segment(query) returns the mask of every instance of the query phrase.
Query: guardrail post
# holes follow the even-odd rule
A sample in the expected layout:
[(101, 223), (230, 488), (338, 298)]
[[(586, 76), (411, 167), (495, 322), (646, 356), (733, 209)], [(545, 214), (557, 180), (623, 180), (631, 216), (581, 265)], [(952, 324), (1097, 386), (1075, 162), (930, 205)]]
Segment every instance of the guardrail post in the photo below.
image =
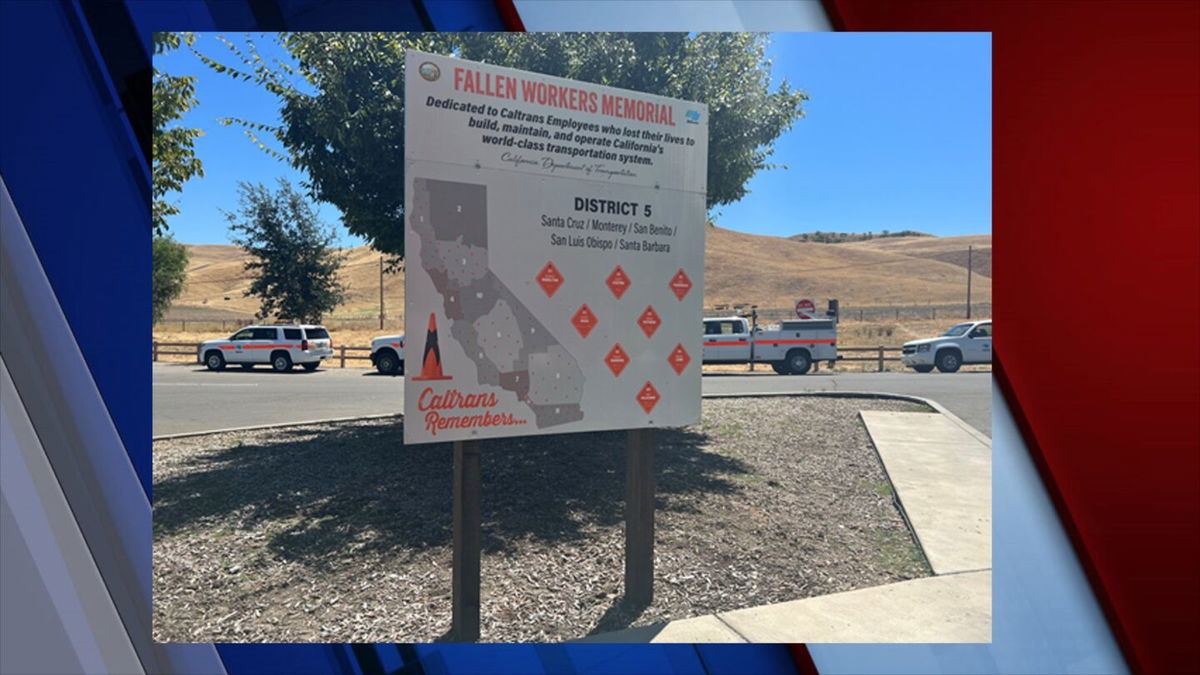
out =
[(340, 367), (344, 369), (346, 366), (346, 347), (344, 344), (340, 346)]
[(159, 351), (159, 344), (157, 340), (152, 341), (153, 349), (153, 356), (152, 361), (157, 362), (158, 361)]
[(878, 372), (884, 372), (884, 346), (878, 346)]

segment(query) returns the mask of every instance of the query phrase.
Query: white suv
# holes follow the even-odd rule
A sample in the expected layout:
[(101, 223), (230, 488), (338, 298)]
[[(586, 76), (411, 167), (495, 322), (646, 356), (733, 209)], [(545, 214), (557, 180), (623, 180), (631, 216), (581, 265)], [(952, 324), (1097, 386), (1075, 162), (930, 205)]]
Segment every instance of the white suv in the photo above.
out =
[(238, 331), (226, 339), (212, 340), (201, 343), (197, 351), (198, 361), (210, 370), (217, 371), (224, 369), (227, 364), (236, 364), (249, 371), (257, 364), (270, 364), (276, 372), (285, 372), (291, 370), (294, 364), (299, 364), (307, 371), (315, 370), (323, 359), (331, 357), (333, 353), (331, 337), (324, 327), (316, 325), (283, 324), (267, 326), (249, 326)]
[(935, 366), (940, 372), (949, 373), (957, 371), (961, 365), (988, 364), (992, 363), (992, 320), (983, 320), (958, 324), (948, 330), (939, 337), (912, 341), (905, 343), (902, 348), (901, 363), (919, 372), (928, 374)]
[(372, 338), (370, 359), (380, 373), (404, 375), (404, 334), (397, 335), (381, 336)]

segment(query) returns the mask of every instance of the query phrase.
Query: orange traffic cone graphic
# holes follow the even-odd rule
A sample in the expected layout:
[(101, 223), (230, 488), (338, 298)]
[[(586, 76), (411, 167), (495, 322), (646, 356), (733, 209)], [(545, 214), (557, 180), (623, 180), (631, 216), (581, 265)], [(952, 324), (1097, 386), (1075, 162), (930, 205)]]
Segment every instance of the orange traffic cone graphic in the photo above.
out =
[(450, 376), (444, 375), (442, 371), (440, 351), (438, 341), (435, 314), (431, 312), (427, 330), (427, 335), (422, 362), (422, 370), (420, 375), (411, 379), (415, 380), (451, 380)]

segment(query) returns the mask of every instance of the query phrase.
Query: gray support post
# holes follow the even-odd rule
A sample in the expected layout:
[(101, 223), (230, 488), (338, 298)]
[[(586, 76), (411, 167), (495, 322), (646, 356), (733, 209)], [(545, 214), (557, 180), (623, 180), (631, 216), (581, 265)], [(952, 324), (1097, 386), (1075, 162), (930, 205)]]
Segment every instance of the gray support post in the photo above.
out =
[(480, 584), (481, 536), (480, 441), (454, 441), (453, 479), (454, 483), (452, 581), (452, 640), (460, 642), (477, 642), (480, 636)]
[(644, 607), (649, 605), (653, 598), (654, 550), (654, 509), (655, 495), (654, 458), (656, 442), (654, 429), (629, 429), (627, 436), (626, 496), (625, 510), (626, 530), (625, 571), (625, 603), (631, 606)]

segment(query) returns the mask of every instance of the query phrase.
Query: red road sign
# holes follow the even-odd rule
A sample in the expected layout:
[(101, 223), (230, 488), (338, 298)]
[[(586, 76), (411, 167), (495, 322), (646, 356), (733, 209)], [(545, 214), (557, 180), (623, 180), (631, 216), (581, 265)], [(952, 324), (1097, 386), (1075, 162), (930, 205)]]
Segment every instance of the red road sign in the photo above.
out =
[(648, 380), (637, 395), (636, 398), (638, 402), (648, 415), (659, 401), (661, 397), (657, 391)]
[(552, 262), (547, 262), (546, 264), (537, 275), (536, 280), (548, 297), (552, 297), (565, 280), (559, 271)]
[(597, 319), (588, 306), (584, 303), (571, 319), (572, 324), (573, 324), (582, 337), (586, 338), (595, 327)]
[(690, 357), (680, 342), (668, 356), (668, 362), (677, 374), (681, 375), (684, 370), (690, 362)]
[(624, 369), (629, 363), (629, 357), (618, 342), (610, 351), (605, 358), (605, 362), (608, 366), (615, 376), (619, 376)]
[(661, 320), (659, 316), (655, 311), (652, 306), (648, 306), (639, 317), (637, 322), (648, 338), (652, 337), (661, 324)]
[(620, 299), (629, 287), (630, 283), (629, 278), (620, 265), (617, 265), (607, 278), (606, 283), (616, 298)]
[(808, 319), (815, 318), (816, 310), (814, 303), (809, 299), (802, 299), (797, 301), (795, 308), (798, 318), (803, 319)]
[(692, 287), (692, 282), (681, 267), (672, 278), (669, 285), (671, 289), (680, 301), (685, 297)]

